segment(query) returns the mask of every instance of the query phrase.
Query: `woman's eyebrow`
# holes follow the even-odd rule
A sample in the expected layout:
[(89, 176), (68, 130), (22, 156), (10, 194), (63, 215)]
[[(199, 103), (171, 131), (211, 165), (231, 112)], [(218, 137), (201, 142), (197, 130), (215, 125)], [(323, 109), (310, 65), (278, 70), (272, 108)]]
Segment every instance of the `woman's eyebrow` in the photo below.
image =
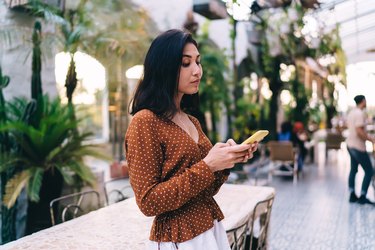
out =
[[(192, 57), (191, 55), (184, 54), (183, 57), (193, 58)], [(200, 54), (198, 54), (197, 57), (198, 59), (200, 56)]]

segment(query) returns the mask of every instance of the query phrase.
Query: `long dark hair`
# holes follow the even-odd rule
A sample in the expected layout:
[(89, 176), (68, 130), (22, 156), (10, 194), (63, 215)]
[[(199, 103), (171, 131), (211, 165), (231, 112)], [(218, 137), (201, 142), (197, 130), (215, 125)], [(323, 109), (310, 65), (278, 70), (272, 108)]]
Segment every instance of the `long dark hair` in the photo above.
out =
[[(143, 76), (139, 82), (134, 95), (131, 101), (131, 107), (130, 114), (134, 115), (139, 111), (143, 109), (149, 109), (162, 118), (172, 118), (178, 110), (175, 103), (175, 97), (177, 94), (180, 68), (182, 63), (183, 50), (186, 44), (191, 43), (198, 47), (196, 42), (190, 33), (180, 30), (172, 29), (161, 34), (153, 40), (145, 58), (144, 65), (144, 71)], [(198, 93), (191, 95), (184, 95), (181, 101), (181, 109), (188, 110), (195, 110), (198, 105)]]

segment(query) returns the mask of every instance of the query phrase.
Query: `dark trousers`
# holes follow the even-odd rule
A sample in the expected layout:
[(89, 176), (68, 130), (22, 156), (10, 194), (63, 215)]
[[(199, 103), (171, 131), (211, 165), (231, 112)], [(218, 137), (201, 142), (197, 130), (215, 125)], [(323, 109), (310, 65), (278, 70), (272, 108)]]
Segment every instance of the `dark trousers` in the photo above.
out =
[(362, 184), (361, 193), (361, 195), (366, 195), (369, 186), (373, 175), (373, 169), (371, 161), (367, 152), (365, 151), (360, 151), (356, 149), (348, 147), (348, 151), (350, 156), (351, 162), (351, 167), (349, 177), (349, 187), (352, 191), (353, 190), (355, 189), (355, 177), (358, 170), (358, 165), (361, 165), (365, 173)]

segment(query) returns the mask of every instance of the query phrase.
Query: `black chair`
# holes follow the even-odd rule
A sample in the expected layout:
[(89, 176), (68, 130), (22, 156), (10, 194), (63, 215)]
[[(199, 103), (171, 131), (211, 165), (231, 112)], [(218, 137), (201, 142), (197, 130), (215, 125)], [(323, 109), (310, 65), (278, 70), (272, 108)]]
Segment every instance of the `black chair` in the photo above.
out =
[[(258, 202), (254, 209), (250, 222), (249, 230), (249, 234), (247, 238), (246, 245), (246, 249), (256, 250), (260, 250), (267, 249), (268, 230), (269, 226), (272, 208), (274, 200), (274, 196), (273, 196), (265, 200)], [(256, 223), (259, 223), (259, 229), (256, 236), (254, 230)]]
[(231, 244), (231, 250), (241, 250), (245, 249), (246, 236), (248, 229), (248, 221), (245, 222), (245, 223), (240, 226), (233, 229), (229, 230), (226, 231), (227, 235), (230, 240)]
[(125, 179), (127, 178), (116, 178), (118, 179), (113, 179), (105, 182), (104, 185), (104, 192), (107, 206), (124, 200), (133, 196), (133, 191), (130, 185), (128, 184), (124, 184)]
[[(100, 197), (98, 192), (93, 190), (88, 190), (90, 191), (85, 191), (71, 194), (67, 195), (54, 199), (50, 203), (50, 211), (51, 221), (53, 226), (60, 223), (73, 219), (89, 212), (100, 208)], [(93, 203), (91, 199), (95, 199)]]

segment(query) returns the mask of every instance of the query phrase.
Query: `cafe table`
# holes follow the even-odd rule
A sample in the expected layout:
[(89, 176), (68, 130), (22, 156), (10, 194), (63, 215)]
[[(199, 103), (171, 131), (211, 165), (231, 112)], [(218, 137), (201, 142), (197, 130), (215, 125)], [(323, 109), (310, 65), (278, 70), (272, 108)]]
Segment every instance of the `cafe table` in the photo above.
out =
[[(148, 239), (153, 217), (147, 217), (142, 214), (137, 206), (134, 197), (129, 199), (107, 206), (77, 218), (35, 233), (4, 245), (0, 247), (0, 249), (10, 249), (14, 250), (19, 249), (25, 250), (26, 249), (64, 249), (68, 250), (79, 249), (96, 249), (100, 250), (109, 249), (118, 249), (141, 250), (145, 249), (145, 243)], [(275, 195), (275, 190), (271, 187), (253, 186), (233, 184), (224, 184), (214, 198), (221, 208), (225, 216), (223, 223), (224, 228), (227, 230), (233, 229), (249, 220), (257, 203), (267, 199)]]

